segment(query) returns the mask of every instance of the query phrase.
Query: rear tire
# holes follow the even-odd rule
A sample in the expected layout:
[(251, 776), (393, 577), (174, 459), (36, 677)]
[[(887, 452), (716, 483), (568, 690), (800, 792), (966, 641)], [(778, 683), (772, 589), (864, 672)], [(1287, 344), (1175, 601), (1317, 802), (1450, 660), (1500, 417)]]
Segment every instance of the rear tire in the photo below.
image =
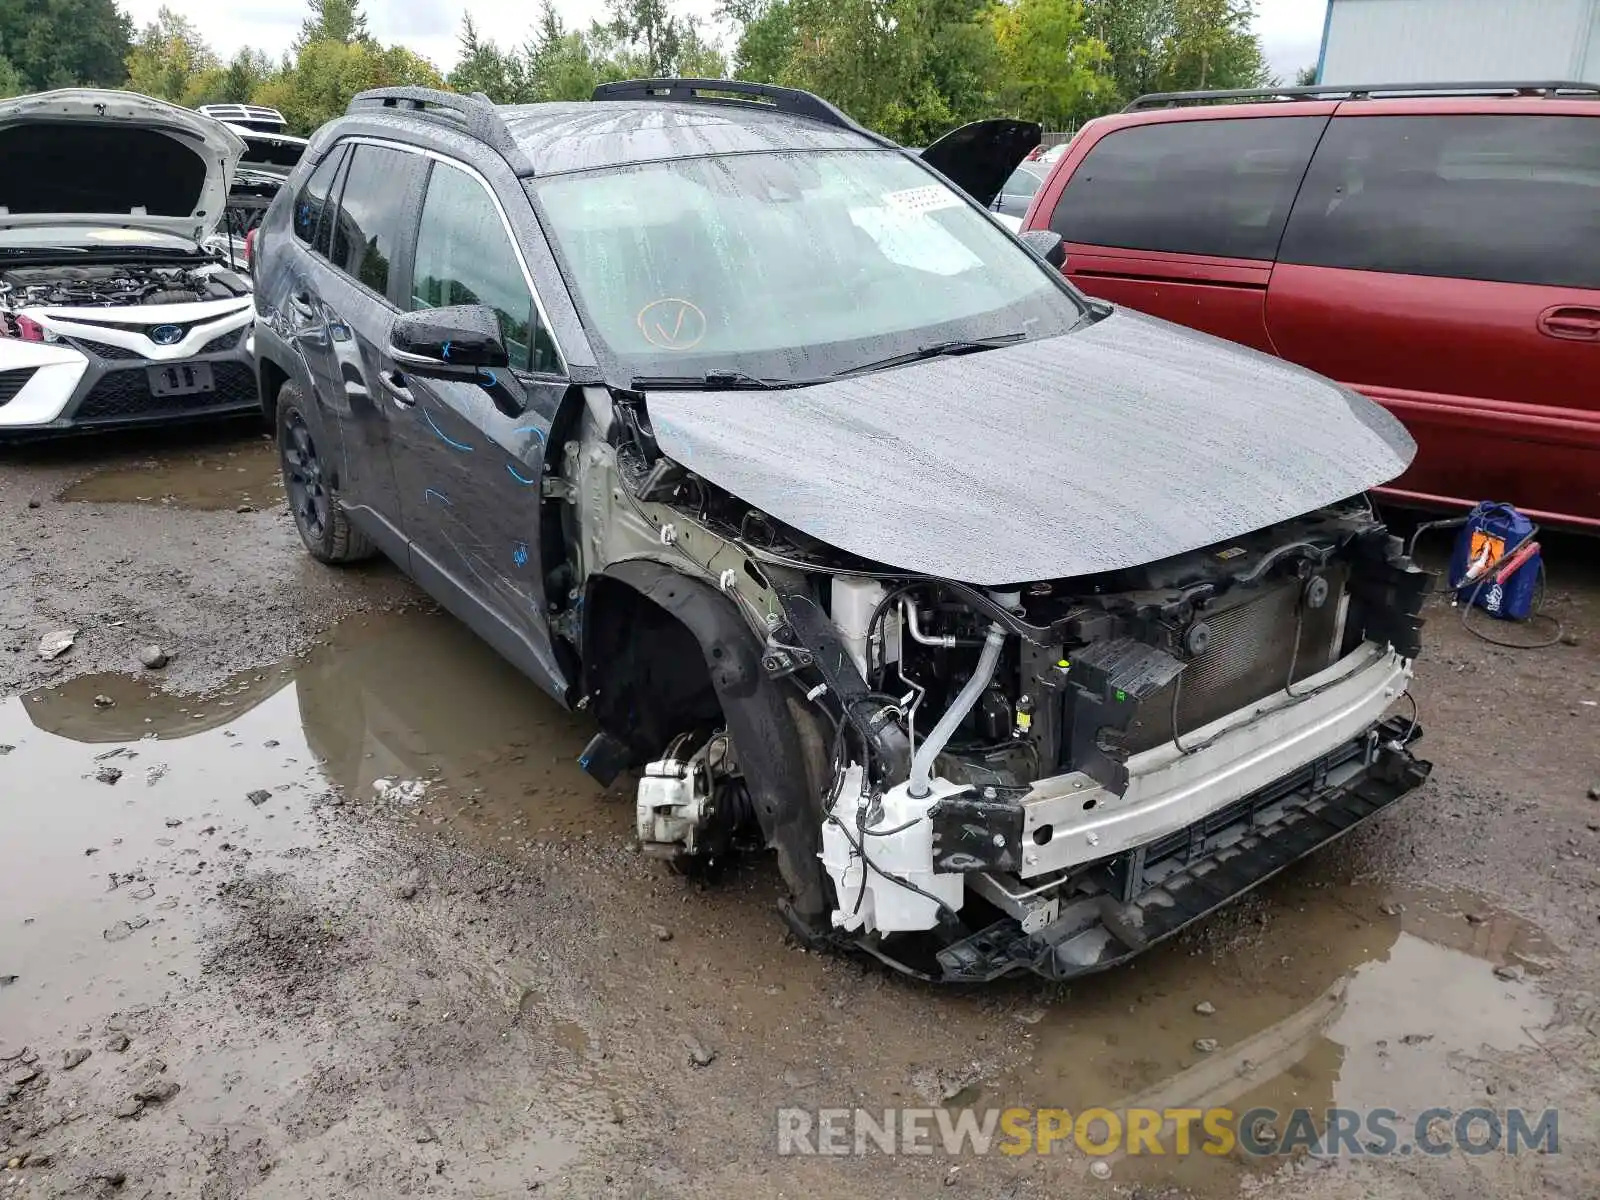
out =
[(305, 401), (299, 389), (291, 382), (281, 387), (276, 404), (276, 439), (288, 503), (301, 539), (312, 557), (326, 564), (348, 564), (371, 558), (377, 551), (373, 543), (351, 523), (326, 479), (326, 468), (305, 413)]

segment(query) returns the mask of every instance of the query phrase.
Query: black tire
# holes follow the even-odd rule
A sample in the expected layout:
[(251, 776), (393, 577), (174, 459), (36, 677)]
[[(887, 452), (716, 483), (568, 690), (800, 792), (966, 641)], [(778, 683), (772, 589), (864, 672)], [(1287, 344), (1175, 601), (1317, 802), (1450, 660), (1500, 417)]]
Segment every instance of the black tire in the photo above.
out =
[(353, 526), (326, 480), (324, 464), (305, 413), (305, 400), (293, 382), (284, 384), (279, 393), (276, 408), (276, 439), (289, 507), (304, 545), (313, 557), (326, 564), (349, 564), (371, 558), (377, 552), (373, 542)]

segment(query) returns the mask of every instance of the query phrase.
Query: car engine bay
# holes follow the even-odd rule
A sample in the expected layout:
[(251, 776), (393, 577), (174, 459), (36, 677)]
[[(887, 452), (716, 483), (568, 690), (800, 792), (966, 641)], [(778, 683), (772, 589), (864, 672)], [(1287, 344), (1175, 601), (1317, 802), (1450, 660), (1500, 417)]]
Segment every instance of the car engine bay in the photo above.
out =
[(122, 263), (19, 266), (0, 270), (0, 316), (27, 309), (56, 307), (97, 308), (189, 303), (233, 299), (251, 294), (248, 284), (238, 274), (216, 262), (168, 266)]

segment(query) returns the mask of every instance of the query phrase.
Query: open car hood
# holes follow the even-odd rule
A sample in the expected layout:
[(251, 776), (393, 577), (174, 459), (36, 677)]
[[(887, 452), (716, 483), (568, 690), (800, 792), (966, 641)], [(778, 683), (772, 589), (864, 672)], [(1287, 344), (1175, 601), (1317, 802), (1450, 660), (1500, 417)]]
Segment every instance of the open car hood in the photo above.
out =
[(0, 229), (34, 226), (97, 226), (159, 231), (198, 241), (221, 219), (235, 166), (245, 148), (241, 139), (218, 122), (199, 113), (142, 95), (98, 89), (67, 89), (0, 100)]
[(951, 131), (920, 152), (920, 157), (985, 207), (991, 206), (1005, 181), (1033, 148), (1040, 145), (1043, 127), (1037, 123), (1001, 118), (973, 122)]
[(1143, 565), (1258, 530), (1360, 493), (1402, 474), (1416, 446), (1399, 422), (1377, 404), (1302, 368), (1188, 329), (1121, 309), (1079, 332), (963, 356), (941, 358), (801, 389), (766, 391), (651, 391), (645, 397), (651, 424), (662, 451), (697, 474), (791, 527), (836, 548), (898, 570), (991, 586), (1074, 577)]

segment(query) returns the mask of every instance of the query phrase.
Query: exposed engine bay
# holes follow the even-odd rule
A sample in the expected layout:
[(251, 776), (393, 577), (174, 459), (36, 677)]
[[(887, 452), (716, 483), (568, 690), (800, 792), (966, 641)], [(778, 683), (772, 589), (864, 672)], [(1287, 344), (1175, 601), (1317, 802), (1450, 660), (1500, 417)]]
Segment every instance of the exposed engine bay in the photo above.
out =
[(171, 266), (120, 263), (22, 266), (0, 270), (0, 315), (40, 307), (113, 307), (187, 303), (233, 299), (251, 294), (247, 281), (220, 263), (205, 262)]
[(260, 225), (269, 206), (284, 184), (283, 174), (241, 167), (236, 173), (229, 195), (225, 216), (224, 233), (233, 237), (241, 247), (245, 237)]
[[(1208, 912), (1418, 786), (1429, 770), (1405, 749), (1420, 733), (1416, 719), (1388, 713), (1405, 694), (1420, 641), (1420, 607), (1434, 577), (1414, 566), (1361, 495), (1218, 544), (1131, 569), (996, 588), (898, 572), (836, 550), (756, 509), (660, 453), (642, 405), (621, 404), (612, 430), (592, 423), (567, 441), (554, 485), (570, 557), (551, 564), (552, 627), (601, 667), (586, 676), (586, 696), (603, 728), (582, 763), (604, 781), (642, 760), (637, 827), (646, 851), (687, 865), (751, 844), (773, 845), (792, 892), (790, 924), (819, 943), (846, 941), (925, 979), (979, 980), (1026, 968), (1058, 979), (1115, 964)], [(575, 581), (610, 575), (676, 615), (681, 625), (644, 616), (623, 630), (598, 619), (606, 596)], [(699, 692), (683, 682), (702, 652), (712, 678)], [(807, 889), (818, 862), (827, 881)], [(739, 636), (757, 647), (745, 664)]]

